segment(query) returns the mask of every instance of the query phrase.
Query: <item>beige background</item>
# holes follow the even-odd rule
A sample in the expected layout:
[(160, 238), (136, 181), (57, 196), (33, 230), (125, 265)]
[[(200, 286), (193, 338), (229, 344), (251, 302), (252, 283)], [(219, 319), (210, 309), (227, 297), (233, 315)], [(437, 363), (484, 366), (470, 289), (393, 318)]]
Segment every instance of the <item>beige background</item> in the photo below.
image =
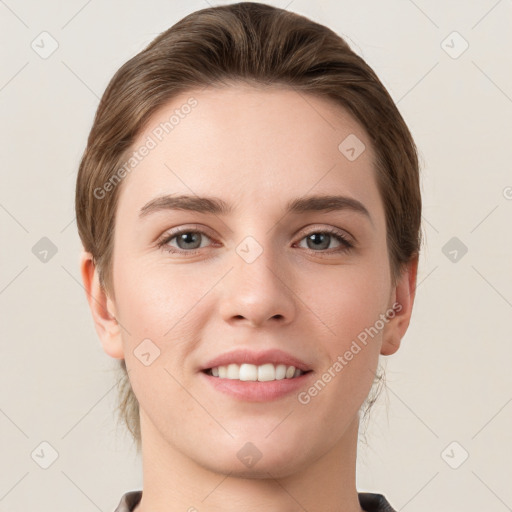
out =
[[(425, 244), (420, 266), (416, 305), (411, 326), (398, 353), (385, 360), (388, 388), (373, 409), (367, 447), (360, 446), (357, 481), (359, 490), (384, 493), (397, 511), (431, 511), (500, 512), (512, 509), (512, 371), (511, 325), (512, 311), (512, 175), (510, 166), (512, 115), (512, 5), (510, 1), (320, 1), (288, 0), (268, 2), (306, 15), (347, 37), (354, 49), (370, 63), (395, 99), (419, 146), (423, 165), (424, 221)], [(207, 1), (64, 1), (0, 0), (0, 89), (1, 147), (0, 232), (2, 243), (0, 275), (1, 344), (0, 461), (0, 511), (112, 511), (125, 491), (141, 488), (141, 464), (122, 429), (116, 429), (113, 411), (115, 404), (114, 362), (103, 353), (93, 327), (78, 269), (80, 244), (74, 219), (74, 189), (77, 167), (99, 99), (114, 71), (157, 35), (190, 12), (209, 6)], [(40, 261), (48, 237), (57, 252)], [(53, 449), (59, 457), (46, 470), (39, 466), (50, 463)], [(40, 56), (51, 49), (52, 39), (59, 45), (53, 54)]]

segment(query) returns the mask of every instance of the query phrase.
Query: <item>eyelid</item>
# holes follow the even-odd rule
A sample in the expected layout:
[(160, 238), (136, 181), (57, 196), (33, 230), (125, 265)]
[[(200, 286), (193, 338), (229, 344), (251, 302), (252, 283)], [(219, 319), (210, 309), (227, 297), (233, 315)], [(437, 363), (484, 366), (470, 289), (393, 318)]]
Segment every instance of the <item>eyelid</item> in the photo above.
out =
[(211, 229), (205, 226), (198, 224), (184, 224), (171, 228), (167, 229), (163, 234), (159, 236), (157, 240), (160, 240), (174, 235), (175, 236), (183, 232), (199, 232), (207, 235), (211, 238), (213, 237)]
[[(199, 233), (205, 235), (211, 240), (215, 238), (211, 233), (210, 235), (211, 230), (205, 226), (197, 224), (191, 224), (189, 225), (185, 224), (166, 230), (162, 235), (157, 238), (156, 243), (158, 247), (166, 244), (170, 240), (179, 235), (183, 233), (190, 233), (188, 232)], [(186, 252), (192, 252), (191, 250)]]
[[(343, 229), (334, 226), (310, 225), (301, 229), (297, 235), (299, 238), (294, 244), (300, 243), (306, 237), (316, 233), (320, 233), (332, 235), (341, 239), (340, 243), (342, 247), (334, 250), (322, 251), (315, 251), (311, 249), (309, 251), (320, 254), (335, 254), (355, 248), (357, 244), (356, 240), (350, 233)], [(209, 228), (198, 224), (187, 225), (185, 224), (169, 230), (164, 233), (157, 241), (157, 247), (164, 249), (171, 240), (183, 233), (198, 233), (205, 236), (215, 243), (215, 237), (209, 234)], [(202, 248), (187, 250), (176, 248), (168, 249), (168, 252), (185, 255), (193, 255), (207, 247)]]
[(304, 228), (299, 231), (299, 235), (307, 236), (310, 234), (318, 232), (326, 232), (332, 234), (336, 234), (342, 237), (355, 246), (357, 242), (353, 235), (345, 229), (330, 225), (326, 225), (312, 224)]

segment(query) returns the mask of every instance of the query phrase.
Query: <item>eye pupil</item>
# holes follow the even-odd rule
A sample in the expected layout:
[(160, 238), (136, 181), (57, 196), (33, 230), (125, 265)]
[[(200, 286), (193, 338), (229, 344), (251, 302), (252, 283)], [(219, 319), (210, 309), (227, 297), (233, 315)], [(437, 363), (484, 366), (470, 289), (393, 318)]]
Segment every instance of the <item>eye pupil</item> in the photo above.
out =
[[(197, 242), (199, 238), (199, 233), (187, 232), (179, 235), (177, 239), (178, 245), (180, 248), (184, 249), (197, 248)], [(192, 245), (196, 244), (196, 246), (190, 247), (190, 243)], [(184, 243), (185, 245), (182, 244)]]
[[(193, 230), (184, 230), (171, 235), (166, 239), (161, 242), (159, 246), (166, 246), (170, 252), (178, 252), (195, 254), (197, 249), (201, 249), (202, 241), (202, 237), (206, 235), (201, 231)], [(336, 253), (347, 252), (353, 247), (342, 235), (328, 231), (317, 231), (309, 234), (302, 238), (307, 240), (307, 247), (316, 252), (323, 252), (328, 249), (330, 249), (331, 241), (336, 240), (340, 248), (337, 249)], [(178, 251), (173, 251), (171, 242), (174, 240)], [(209, 239), (208, 235), (206, 238)]]
[[(330, 235), (321, 233), (312, 233), (307, 239), (313, 242), (313, 248), (325, 248), (329, 246)], [(327, 240), (327, 244), (325, 244), (325, 240)]]

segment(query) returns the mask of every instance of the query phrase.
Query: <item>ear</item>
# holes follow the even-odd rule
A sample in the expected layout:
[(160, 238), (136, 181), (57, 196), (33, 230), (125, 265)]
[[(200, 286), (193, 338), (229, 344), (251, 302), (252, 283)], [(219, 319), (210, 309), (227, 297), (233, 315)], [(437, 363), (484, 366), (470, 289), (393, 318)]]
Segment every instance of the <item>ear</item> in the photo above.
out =
[(123, 359), (124, 357), (120, 327), (116, 319), (115, 303), (108, 296), (99, 281), (99, 275), (91, 253), (83, 251), (81, 256), (80, 265), (81, 273), (84, 286), (98, 336), (105, 352), (113, 358)]
[(381, 351), (381, 355), (392, 355), (399, 349), (402, 338), (405, 334), (409, 325), (414, 302), (416, 287), (418, 260), (418, 256), (415, 256), (406, 266), (400, 276), (392, 292), (391, 301), (389, 306), (388, 321), (383, 331), (383, 335)]

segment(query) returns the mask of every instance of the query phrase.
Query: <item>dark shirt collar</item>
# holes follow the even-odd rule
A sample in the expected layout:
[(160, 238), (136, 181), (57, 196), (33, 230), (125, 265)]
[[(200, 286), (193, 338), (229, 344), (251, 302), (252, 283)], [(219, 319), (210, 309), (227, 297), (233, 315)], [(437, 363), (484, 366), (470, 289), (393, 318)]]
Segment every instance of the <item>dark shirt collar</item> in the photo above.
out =
[[(397, 512), (391, 506), (385, 497), (381, 494), (362, 492), (363, 493), (358, 493), (359, 501), (362, 508), (367, 512)], [(139, 503), (142, 496), (142, 491), (131, 491), (124, 494), (118, 506), (114, 512), (132, 512)]]

